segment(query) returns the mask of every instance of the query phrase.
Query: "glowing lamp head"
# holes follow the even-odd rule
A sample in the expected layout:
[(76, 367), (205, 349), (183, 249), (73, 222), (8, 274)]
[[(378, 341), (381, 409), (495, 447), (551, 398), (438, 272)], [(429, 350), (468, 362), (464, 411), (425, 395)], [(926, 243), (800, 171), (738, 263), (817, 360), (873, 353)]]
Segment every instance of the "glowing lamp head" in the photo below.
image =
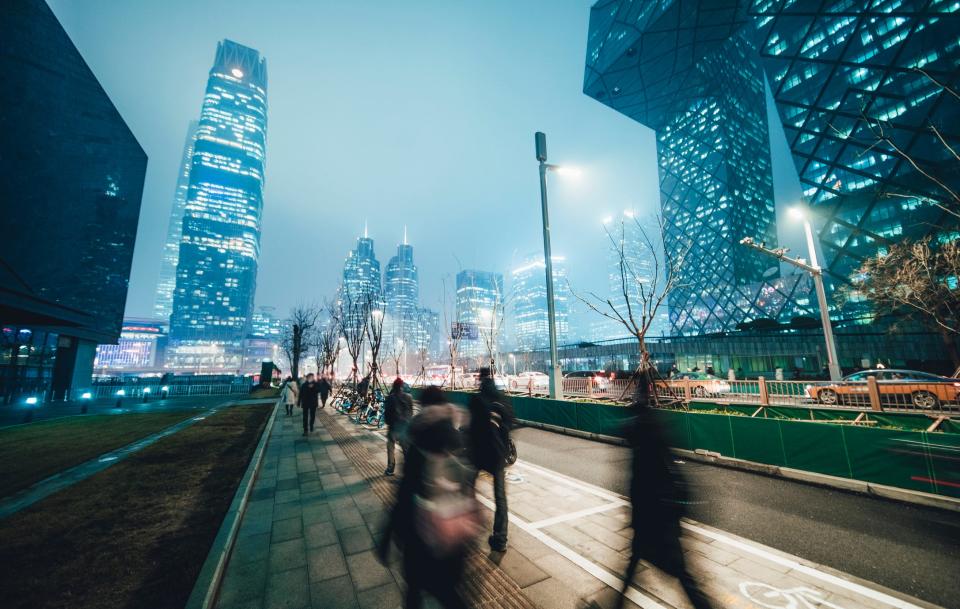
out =
[(237, 68), (233, 68), (232, 70), (231, 68), (231, 74), (235, 77), (239, 79), (244, 77), (244, 72), (241, 70)]
[(85, 392), (80, 395), (81, 399), (87, 400), (92, 399), (92, 393), (90, 392)]
[(167, 386), (162, 386), (161, 389), (162, 392), (167, 392), (169, 389), (169, 387)]
[(123, 389), (119, 389), (116, 393), (117, 396), (124, 396), (125, 394), (125, 390)]
[(788, 209), (788, 213), (790, 217), (796, 220), (801, 220), (805, 219), (806, 215), (804, 211), (801, 207), (797, 206), (793, 206)]
[(36, 405), (38, 402), (38, 398), (33, 396), (26, 398), (26, 404), (29, 405)]
[(143, 389), (143, 393), (149, 394), (152, 391), (150, 387), (146, 387)]

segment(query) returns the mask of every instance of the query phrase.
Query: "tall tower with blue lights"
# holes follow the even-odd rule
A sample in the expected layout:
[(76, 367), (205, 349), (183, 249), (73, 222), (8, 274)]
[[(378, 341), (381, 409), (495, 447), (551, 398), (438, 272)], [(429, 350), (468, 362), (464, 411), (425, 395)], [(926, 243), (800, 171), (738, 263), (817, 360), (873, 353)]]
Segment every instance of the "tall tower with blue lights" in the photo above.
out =
[(267, 78), (266, 61), (256, 50), (225, 39), (218, 44), (215, 60), (210, 72), (194, 146), (186, 204), (183, 217), (170, 334), (173, 341), (202, 341), (238, 346), (249, 330), (254, 300), (260, 248), (267, 124)]

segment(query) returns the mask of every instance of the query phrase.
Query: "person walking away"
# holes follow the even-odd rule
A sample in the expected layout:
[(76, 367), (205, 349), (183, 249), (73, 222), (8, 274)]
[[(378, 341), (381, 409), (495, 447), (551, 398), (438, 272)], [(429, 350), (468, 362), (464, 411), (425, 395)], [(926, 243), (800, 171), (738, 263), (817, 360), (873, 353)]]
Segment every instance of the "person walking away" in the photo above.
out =
[(468, 406), (470, 420), (467, 435), (469, 439), (469, 450), (473, 464), (477, 473), (481, 470), (488, 472), (493, 478), (493, 485), (496, 509), (494, 520), (493, 533), (488, 540), (490, 546), (494, 551), (505, 552), (507, 547), (508, 521), (508, 510), (505, 486), (505, 476), (506, 460), (510, 439), (509, 435), (514, 422), (513, 412), (507, 400), (497, 388), (489, 368), (481, 368), (479, 376), (480, 385), (479, 393), (471, 397)]
[(302, 409), (303, 425), (303, 434), (304, 436), (313, 431), (314, 427), (320, 389), (319, 385), (316, 381), (313, 373), (309, 373), (306, 377), (305, 383), (300, 387), (299, 400), (299, 404)]
[(406, 433), (408, 424), (413, 415), (413, 402), (411, 396), (404, 392), (404, 381), (398, 377), (393, 383), (384, 405), (384, 421), (388, 427), (387, 436), (387, 467), (384, 474), (391, 477), (394, 473), (396, 464), (395, 459), (395, 446), (399, 441), (402, 451), (406, 454)]
[(292, 416), (294, 407), (298, 402), (298, 398), (299, 390), (297, 382), (292, 376), (288, 376), (281, 390), (280, 401), (284, 404), (287, 416)]
[(675, 469), (676, 465), (650, 403), (650, 381), (639, 383), (632, 408), (636, 417), (626, 433), (632, 450), (632, 476), (630, 490), (633, 536), (630, 557), (624, 578), (624, 586), (615, 608), (623, 609), (625, 596), (634, 578), (636, 567), (641, 559), (653, 564), (668, 574), (677, 578), (695, 609), (711, 609), (711, 604), (700, 592), (696, 583), (686, 570), (680, 539), (681, 530), (680, 519), (684, 515), (687, 498), (686, 485), (681, 475)]
[(320, 402), (320, 408), (325, 408), (325, 404), (332, 390), (332, 384), (325, 375), (320, 377), (318, 383)]
[(444, 608), (463, 609), (467, 606), (457, 589), (463, 577), (468, 548), (479, 527), (479, 507), (470, 485), (474, 476), (467, 463), (456, 456), (463, 449), (458, 427), (457, 408), (448, 402), (442, 390), (437, 387), (424, 388), (421, 398), (422, 411), (411, 419), (408, 430), (411, 442), (404, 465), (402, 478), (395, 503), (390, 512), (384, 532), (377, 550), (378, 556), (384, 564), (388, 563), (390, 544), (395, 540), (403, 552), (402, 567), (406, 584), (405, 609), (418, 609), (421, 605), (423, 591), (433, 595)]

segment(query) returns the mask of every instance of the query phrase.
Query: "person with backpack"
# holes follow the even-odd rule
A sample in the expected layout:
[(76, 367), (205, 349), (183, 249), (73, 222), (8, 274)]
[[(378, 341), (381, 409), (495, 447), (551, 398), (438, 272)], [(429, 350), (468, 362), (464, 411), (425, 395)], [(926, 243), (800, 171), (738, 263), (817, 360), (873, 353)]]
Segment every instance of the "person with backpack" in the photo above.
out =
[(470, 485), (474, 477), (469, 465), (457, 456), (462, 449), (457, 408), (448, 402), (442, 390), (437, 387), (426, 387), (421, 396), (422, 411), (411, 419), (408, 430), (411, 443), (406, 455), (401, 483), (377, 551), (382, 564), (388, 564), (390, 546), (394, 540), (403, 552), (402, 569), (406, 584), (405, 609), (415, 609), (421, 606), (423, 591), (432, 594), (444, 608), (461, 609), (467, 606), (457, 589), (463, 577), (469, 546), (479, 527), (480, 510)]
[(488, 472), (493, 478), (493, 486), (496, 509), (494, 519), (493, 534), (487, 539), (492, 550), (499, 552), (507, 551), (508, 510), (505, 486), (505, 470), (511, 449), (510, 431), (514, 422), (513, 412), (507, 400), (497, 388), (489, 368), (481, 368), (479, 376), (480, 385), (479, 393), (471, 397), (468, 406), (470, 419), (467, 434), (471, 459), (477, 474), (481, 470)]
[(325, 374), (319, 377), (318, 385), (320, 401), (319, 407), (324, 409), (327, 400), (332, 390), (332, 384)]
[(281, 390), (279, 401), (285, 406), (286, 415), (290, 417), (293, 413), (293, 408), (298, 402), (299, 389), (296, 381), (292, 376), (288, 376)]
[(318, 400), (320, 392), (320, 385), (316, 382), (313, 372), (306, 375), (306, 381), (300, 389), (299, 396), (299, 404), (303, 411), (303, 435), (306, 436), (314, 430), (315, 419), (318, 406)]
[(413, 402), (411, 396), (403, 391), (404, 383), (400, 377), (393, 382), (391, 390), (386, 398), (384, 406), (384, 421), (387, 426), (387, 467), (384, 474), (391, 477), (394, 473), (396, 464), (395, 457), (395, 446), (399, 441), (402, 452), (406, 455), (406, 434), (408, 423), (413, 414)]

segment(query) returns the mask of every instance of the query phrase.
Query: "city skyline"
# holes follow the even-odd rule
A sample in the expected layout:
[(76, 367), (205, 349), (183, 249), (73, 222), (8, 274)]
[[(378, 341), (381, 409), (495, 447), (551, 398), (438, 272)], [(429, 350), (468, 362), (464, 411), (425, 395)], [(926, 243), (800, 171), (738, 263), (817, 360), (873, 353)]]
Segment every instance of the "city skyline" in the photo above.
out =
[[(481, 66), (469, 81), (458, 77), (441, 91), (430, 91), (425, 76), (409, 69), (420, 55), (420, 42), (391, 60), (389, 84), (398, 103), (343, 106), (338, 97), (319, 95), (321, 83), (355, 74), (380, 77), (388, 68), (374, 51), (351, 55), (323, 68), (330, 74), (318, 82), (313, 64), (303, 62), (316, 42), (294, 36), (277, 37), (272, 26), (286, 5), (265, 8), (254, 21), (244, 12), (217, 10), (216, 4), (190, 8), (191, 19), (199, 29), (179, 38), (175, 49), (166, 38), (168, 19), (188, 9), (175, 2), (149, 22), (140, 18), (136, 7), (78, 7), (54, 0), (52, 6), (142, 136), (151, 156), (127, 312), (131, 316), (151, 315), (161, 252), (183, 145), (183, 134), (159, 133), (150, 126), (160, 120), (184, 125), (195, 116), (201, 61), (214, 41), (227, 36), (259, 49), (271, 59), (270, 161), (266, 189), (260, 278), (256, 303), (287, 311), (298, 302), (331, 294), (339, 283), (339, 256), (348, 248), (357, 225), (365, 216), (376, 235), (396, 234), (407, 223), (411, 239), (417, 239), (423, 305), (440, 309), (442, 279), (466, 267), (493, 268), (506, 272), (520, 264), (523, 253), (538, 249), (538, 194), (531, 135), (537, 129), (548, 131), (554, 158), (583, 168), (580, 181), (561, 178), (551, 183), (554, 247), (569, 254), (571, 284), (580, 289), (605, 290), (605, 279), (593, 271), (605, 261), (605, 241), (599, 233), (592, 244), (580, 243), (583, 222), (600, 224), (602, 216), (628, 207), (651, 213), (657, 209), (655, 141), (650, 131), (605, 111), (579, 92), (583, 51), (569, 41), (584, 39), (588, 4), (552, 7), (555, 29), (531, 32), (534, 38), (503, 36), (501, 30), (518, 31), (537, 9), (494, 3), (485, 10), (451, 9), (451, 27), (471, 33), (458, 43), (425, 28), (422, 44), (443, 44), (449, 51), (428, 78), (458, 73), (464, 64)], [(110, 63), (103, 46), (115, 49), (135, 42), (146, 42), (165, 60), (146, 58), (135, 72)], [(165, 106), (151, 105), (150, 123), (127, 91), (126, 81), (141, 83), (146, 90), (163, 87)], [(317, 261), (312, 284), (288, 287), (282, 278), (305, 260)], [(516, 103), (518, 97), (532, 98), (533, 82), (526, 77), (530, 69), (540, 74), (543, 93), (556, 101), (545, 111), (536, 104)], [(374, 152), (387, 163), (377, 163), (376, 180), (365, 180), (367, 163), (354, 162)], [(375, 49), (400, 35), (376, 20)], [(511, 66), (508, 57), (536, 47), (529, 66)], [(434, 186), (419, 167), (425, 164), (438, 168), (446, 180)], [(800, 192), (789, 174), (780, 183), (785, 201)], [(364, 20), (365, 10), (354, 8), (337, 10), (338, 18)], [(122, 19), (126, 27), (104, 31), (105, 22), (89, 19), (100, 11), (108, 22)], [(398, 12), (398, 19), (418, 21), (427, 17), (417, 9)], [(516, 247), (489, 247), (489, 236), (498, 233)], [(448, 133), (461, 134), (450, 155), (444, 144)], [(326, 45), (335, 45), (342, 35), (324, 28)], [(591, 317), (578, 310), (572, 315), (583, 324)], [(316, 239), (313, 217), (326, 234)], [(489, 98), (491, 103), (478, 106), (471, 100)], [(168, 61), (185, 68), (171, 73)]]

